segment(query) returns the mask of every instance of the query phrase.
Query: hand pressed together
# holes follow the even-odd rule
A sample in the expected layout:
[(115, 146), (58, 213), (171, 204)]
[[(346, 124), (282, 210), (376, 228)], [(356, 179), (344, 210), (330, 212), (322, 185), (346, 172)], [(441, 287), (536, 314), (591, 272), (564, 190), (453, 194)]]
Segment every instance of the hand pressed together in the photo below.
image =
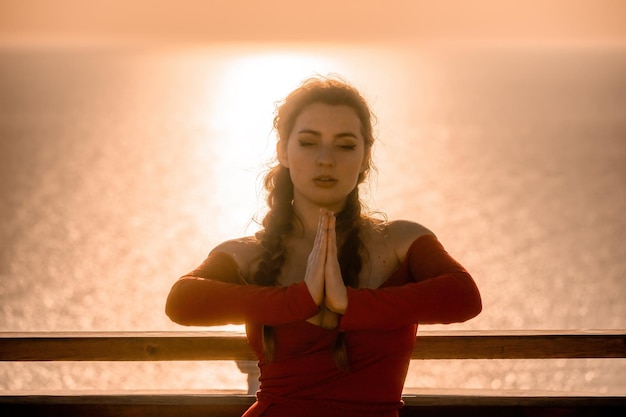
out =
[(348, 304), (347, 291), (342, 278), (337, 252), (337, 246), (335, 226), (336, 220), (332, 212), (321, 208), (316, 237), (313, 248), (309, 256), (304, 280), (316, 304), (321, 305), (332, 312), (341, 314), (345, 312)]

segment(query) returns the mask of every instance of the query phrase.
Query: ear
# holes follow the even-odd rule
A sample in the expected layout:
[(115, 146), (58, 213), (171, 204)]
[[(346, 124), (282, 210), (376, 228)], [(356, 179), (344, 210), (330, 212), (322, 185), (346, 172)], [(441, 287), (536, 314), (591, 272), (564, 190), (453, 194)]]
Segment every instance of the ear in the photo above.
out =
[(287, 145), (283, 140), (279, 140), (276, 145), (276, 149), (277, 155), (278, 160), (281, 165), (286, 168), (289, 168), (289, 165), (287, 149)]

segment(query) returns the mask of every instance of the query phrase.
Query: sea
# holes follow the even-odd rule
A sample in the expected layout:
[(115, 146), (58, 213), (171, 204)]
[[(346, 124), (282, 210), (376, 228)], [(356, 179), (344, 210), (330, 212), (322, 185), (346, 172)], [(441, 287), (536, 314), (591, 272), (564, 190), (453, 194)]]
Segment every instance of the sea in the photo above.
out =
[[(272, 121), (276, 104), (305, 78), (317, 75), (342, 77), (362, 91), (376, 115), (375, 170), (362, 192), (369, 211), (392, 219), (410, 219), (431, 228), (450, 253), (472, 273), (482, 293), (483, 313), (468, 323), (421, 327), (428, 331), (607, 330), (626, 329), (626, 47), (617, 45), (441, 45), (404, 42), (396, 44), (307, 44), (229, 43), (184, 45), (86, 46), (3, 46), (0, 55), (0, 332), (191, 331), (169, 321), (163, 309), (170, 286), (182, 275), (196, 267), (218, 242), (256, 232), (264, 211), (262, 175), (272, 161), (275, 142)], [(0, 363), (0, 391), (65, 390), (185, 390), (246, 392), (247, 378), (233, 361), (130, 363), (92, 362)], [(407, 393), (441, 389), (478, 390), (538, 390), (626, 395), (626, 359), (536, 360), (412, 361), (405, 386)], [(218, 330), (242, 331), (239, 326), (227, 326)]]

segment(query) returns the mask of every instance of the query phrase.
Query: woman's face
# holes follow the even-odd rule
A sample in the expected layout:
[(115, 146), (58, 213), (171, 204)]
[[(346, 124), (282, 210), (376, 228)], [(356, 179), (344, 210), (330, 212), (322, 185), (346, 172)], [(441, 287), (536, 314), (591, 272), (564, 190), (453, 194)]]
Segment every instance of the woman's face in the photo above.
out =
[(361, 123), (357, 114), (351, 107), (344, 105), (330, 105), (322, 103), (314, 103), (305, 107), (298, 116), (286, 144), (279, 141), (278, 152), (279, 161), (284, 167), (289, 168), (292, 181), (294, 185), (294, 203), (324, 207), (335, 212), (342, 211), (347, 196), (357, 185), (359, 174), (365, 170), (370, 153), (365, 150), (365, 142), (361, 132)]

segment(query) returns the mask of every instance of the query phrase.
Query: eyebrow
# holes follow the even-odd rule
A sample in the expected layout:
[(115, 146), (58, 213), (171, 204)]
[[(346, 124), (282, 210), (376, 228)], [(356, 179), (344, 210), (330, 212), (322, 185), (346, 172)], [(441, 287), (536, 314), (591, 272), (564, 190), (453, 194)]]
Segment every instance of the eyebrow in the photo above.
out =
[[(355, 133), (351, 132), (341, 132), (333, 136), (336, 138), (350, 137), (356, 139), (358, 139), (358, 137)], [(310, 134), (316, 136), (321, 136), (321, 132), (311, 129), (304, 128), (299, 131), (298, 134)]]

